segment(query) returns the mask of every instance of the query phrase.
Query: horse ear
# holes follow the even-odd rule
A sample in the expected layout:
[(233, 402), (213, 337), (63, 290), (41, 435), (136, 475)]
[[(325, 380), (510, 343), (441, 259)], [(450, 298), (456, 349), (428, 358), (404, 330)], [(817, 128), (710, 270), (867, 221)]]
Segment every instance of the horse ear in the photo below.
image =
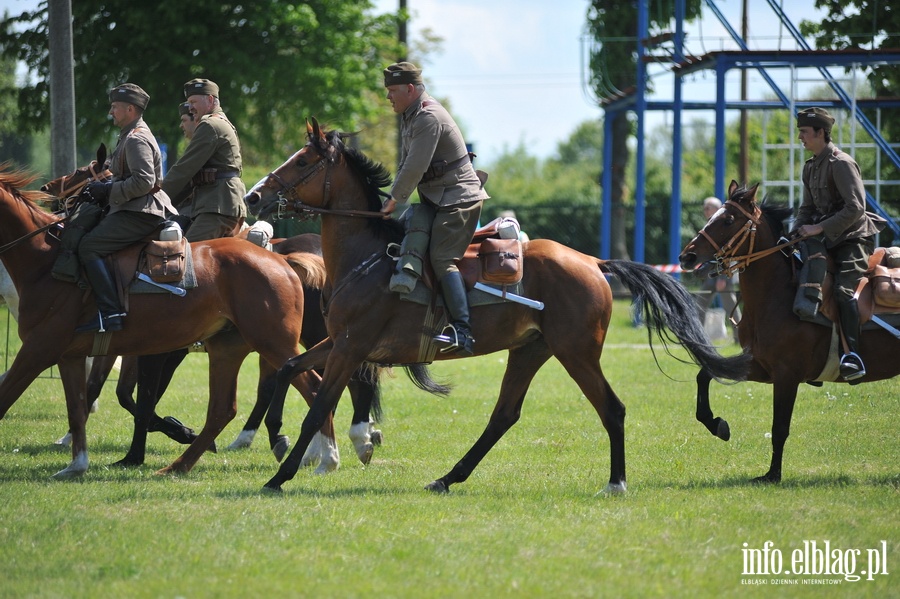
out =
[(739, 184), (734, 180), (732, 180), (729, 186), (728, 192), (728, 196), (731, 197), (739, 187)]
[(756, 200), (757, 191), (761, 183), (757, 183), (748, 190), (749, 194), (751, 196), (752, 202)]
[(105, 165), (107, 154), (107, 148), (105, 143), (101, 143), (98, 148), (96, 158), (97, 156), (97, 163), (99, 167), (103, 167)]

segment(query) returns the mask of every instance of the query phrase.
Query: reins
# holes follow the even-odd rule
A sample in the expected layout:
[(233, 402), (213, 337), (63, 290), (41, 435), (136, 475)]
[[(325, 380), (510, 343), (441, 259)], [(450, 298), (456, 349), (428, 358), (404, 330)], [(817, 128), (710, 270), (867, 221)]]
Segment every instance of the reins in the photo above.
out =
[[(264, 181), (270, 178), (275, 180), (282, 188), (276, 192), (278, 197), (276, 219), (289, 218), (288, 209), (298, 214), (310, 213), (314, 215), (321, 214), (344, 216), (374, 218), (384, 218), (385, 214), (375, 211), (335, 209), (309, 205), (305, 203), (298, 197), (296, 192), (298, 188), (306, 184), (324, 169), (325, 173), (325, 179), (323, 185), (323, 204), (327, 204), (331, 194), (330, 160), (326, 157), (300, 172), (296, 181), (289, 184), (274, 171), (269, 173)], [(379, 191), (380, 196), (388, 197), (386, 193)]]
[[(756, 205), (752, 214), (748, 212), (738, 203), (732, 200), (727, 200), (725, 205), (731, 205), (749, 219), (740, 230), (721, 246), (706, 232), (706, 227), (700, 230), (700, 234), (709, 242), (716, 251), (714, 257), (716, 262), (721, 268), (720, 272), (729, 277), (745, 269), (749, 264), (800, 242), (803, 239), (799, 237), (763, 250), (754, 252), (757, 230), (762, 212)], [(743, 245), (746, 240), (748, 244), (747, 254), (736, 255), (739, 248)]]
[(69, 219), (69, 214), (59, 219), (32, 231), (29, 233), (0, 247), (0, 254), (19, 245), (25, 241), (43, 232), (47, 231), (56, 225)]

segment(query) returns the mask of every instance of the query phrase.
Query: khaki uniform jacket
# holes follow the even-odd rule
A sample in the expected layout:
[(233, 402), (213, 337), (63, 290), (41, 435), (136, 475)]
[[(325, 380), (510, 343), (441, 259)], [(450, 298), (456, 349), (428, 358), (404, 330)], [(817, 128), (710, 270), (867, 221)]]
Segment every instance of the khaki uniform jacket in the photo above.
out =
[(489, 198), (470, 161), (466, 161), (463, 166), (448, 171), (438, 178), (423, 182), (423, 176), (432, 163), (445, 161), (449, 164), (469, 156), (462, 134), (450, 114), (435, 100), (425, 92), (402, 113), (401, 130), (402, 145), (399, 169), (390, 195), (400, 204), (406, 204), (414, 189), (418, 189), (419, 197), (437, 206), (450, 206)]
[[(191, 182), (192, 178), (205, 168), (217, 168), (217, 179), (213, 184), (194, 187), (190, 215), (194, 217), (202, 213), (216, 213), (228, 216), (246, 217), (247, 210), (243, 199), (247, 189), (241, 179), (242, 163), (239, 140), (236, 130), (221, 109), (217, 108), (213, 113), (202, 116), (184, 153), (166, 175), (162, 187), (172, 197), (178, 197)], [(237, 173), (236, 177), (222, 178), (226, 173)]]
[(132, 211), (153, 214), (164, 219), (177, 213), (165, 191), (158, 188), (162, 178), (162, 161), (160, 149), (151, 131), (142, 118), (138, 118), (135, 122), (121, 130), (115, 149), (106, 164), (114, 177), (109, 198), (110, 214), (120, 211)]
[(859, 167), (852, 157), (838, 149), (833, 143), (829, 142), (821, 153), (808, 159), (804, 165), (802, 174), (803, 197), (794, 226), (795, 230), (806, 224), (820, 224), (824, 230), (826, 247), (831, 248), (846, 240), (870, 237), (885, 228), (885, 220), (872, 213), (866, 212), (866, 194)]

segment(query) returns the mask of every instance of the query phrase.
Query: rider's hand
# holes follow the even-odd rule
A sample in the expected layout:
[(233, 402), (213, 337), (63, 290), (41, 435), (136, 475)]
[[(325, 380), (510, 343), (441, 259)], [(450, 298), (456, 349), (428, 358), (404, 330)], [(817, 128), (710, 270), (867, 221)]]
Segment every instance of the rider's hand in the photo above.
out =
[(102, 207), (108, 206), (112, 183), (111, 181), (104, 182), (96, 181), (91, 181), (85, 188), (85, 192), (92, 202)]
[(389, 219), (391, 214), (393, 213), (397, 205), (397, 201), (393, 198), (389, 197), (384, 203), (381, 209), (381, 213), (383, 214), (385, 219)]
[(822, 234), (824, 230), (822, 226), (818, 224), (808, 224), (800, 227), (797, 231), (800, 236), (805, 238)]

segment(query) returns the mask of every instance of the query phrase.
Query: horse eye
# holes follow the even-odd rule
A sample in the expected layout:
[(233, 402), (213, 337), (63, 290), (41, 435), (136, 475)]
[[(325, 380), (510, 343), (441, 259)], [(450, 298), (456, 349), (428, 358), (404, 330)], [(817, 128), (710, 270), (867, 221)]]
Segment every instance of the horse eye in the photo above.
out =
[(735, 219), (734, 216), (730, 215), (726, 215), (725, 219), (725, 225), (728, 226), (732, 225)]

